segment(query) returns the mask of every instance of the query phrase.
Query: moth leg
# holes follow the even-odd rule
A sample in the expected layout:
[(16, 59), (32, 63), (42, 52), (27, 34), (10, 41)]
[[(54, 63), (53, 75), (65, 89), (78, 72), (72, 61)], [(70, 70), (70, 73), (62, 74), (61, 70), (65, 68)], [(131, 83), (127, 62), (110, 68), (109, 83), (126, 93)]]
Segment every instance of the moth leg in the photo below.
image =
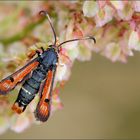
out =
[(44, 52), (45, 51), (43, 47), (39, 48), (41, 49), (36, 50), (37, 55), (40, 56), (41, 56), (42, 52), (43, 54)]
[(41, 52), (38, 50), (36, 50), (36, 54), (39, 56), (41, 56)]
[(44, 53), (44, 51), (45, 51), (43, 47), (41, 47), (42, 53)]

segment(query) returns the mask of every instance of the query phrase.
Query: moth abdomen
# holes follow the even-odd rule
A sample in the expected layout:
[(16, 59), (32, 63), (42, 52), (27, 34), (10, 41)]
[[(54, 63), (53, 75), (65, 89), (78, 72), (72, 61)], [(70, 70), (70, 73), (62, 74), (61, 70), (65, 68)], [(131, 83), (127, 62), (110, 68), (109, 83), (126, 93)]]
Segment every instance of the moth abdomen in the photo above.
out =
[[(26, 106), (32, 101), (37, 93), (38, 93), (41, 83), (44, 79), (46, 75), (46, 73), (45, 75), (41, 69), (40, 71), (40, 67), (39, 65), (37, 69), (33, 71), (32, 76), (28, 79), (26, 80), (22, 86), (22, 87), (19, 92), (17, 99), (14, 105), (14, 110), (18, 113), (20, 112), (21, 113), (25, 110)], [(19, 108), (21, 109), (16, 109)]]

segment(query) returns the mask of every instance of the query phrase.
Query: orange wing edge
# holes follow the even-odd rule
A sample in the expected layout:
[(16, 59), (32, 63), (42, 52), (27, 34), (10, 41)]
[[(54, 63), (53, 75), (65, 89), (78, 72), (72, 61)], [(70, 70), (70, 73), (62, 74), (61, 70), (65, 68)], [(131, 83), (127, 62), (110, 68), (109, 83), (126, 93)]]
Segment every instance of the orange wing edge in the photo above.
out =
[(46, 77), (46, 79), (42, 88), (44, 89), (41, 90), (42, 94), (41, 92), (41, 97), (37, 105), (36, 112), (35, 110), (35, 115), (36, 119), (43, 122), (47, 121), (50, 115), (51, 105), (50, 107), (51, 101), (51, 95), (54, 81), (55, 73), (56, 70), (54, 70), (50, 71), (52, 70), (48, 71), (48, 73)]
[(38, 63), (38, 58), (37, 58), (33, 60), (23, 67), (11, 75), (7, 77), (0, 82), (0, 94), (4, 95), (15, 88), (17, 85), (18, 84), (22, 82), (31, 72), (34, 68), (38, 66), (39, 62)]

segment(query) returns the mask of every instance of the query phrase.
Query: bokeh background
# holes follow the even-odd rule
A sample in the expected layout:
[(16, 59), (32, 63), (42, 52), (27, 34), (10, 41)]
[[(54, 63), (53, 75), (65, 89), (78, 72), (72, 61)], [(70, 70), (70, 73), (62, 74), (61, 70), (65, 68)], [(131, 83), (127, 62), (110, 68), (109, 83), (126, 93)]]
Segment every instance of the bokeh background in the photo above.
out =
[[(96, 1), (91, 1), (94, 3), (85, 3), (85, 1), (58, 1), (39, 1), (33, 2), (1, 1), (0, 6), (0, 75), (1, 79), (7, 75), (15, 71), (19, 66), (23, 66), (26, 61), (30, 59), (28, 52), (32, 52), (34, 48), (33, 44), (39, 42), (50, 42), (52, 38), (51, 30), (49, 26), (48, 21), (37, 16), (38, 12), (43, 9), (48, 11), (52, 18), (53, 23), (59, 37), (60, 42), (71, 38), (84, 36), (89, 34), (95, 36), (97, 41), (96, 45), (88, 47), (90, 43), (81, 42), (87, 47), (81, 49), (76, 43), (70, 50), (65, 48), (65, 52), (72, 61), (72, 66), (69, 66), (69, 62), (66, 62), (66, 72), (60, 69), (59, 73), (61, 78), (57, 78), (57, 83), (66, 82), (64, 86), (58, 86), (59, 90), (60, 90), (56, 101), (54, 101), (54, 112), (48, 121), (42, 124), (36, 124), (33, 118), (33, 108), (27, 110), (22, 117), (28, 120), (23, 119), (17, 121), (19, 117), (10, 112), (10, 108), (16, 97), (19, 87), (12, 92), (16, 95), (9, 94), (6, 98), (1, 97), (0, 108), (0, 132), (6, 131), (0, 135), (0, 139), (69, 139), (103, 139), (124, 138), (129, 139), (140, 138), (140, 85), (139, 87), (140, 80), (139, 76), (140, 68), (140, 55), (138, 51), (132, 52), (132, 50), (139, 50), (138, 37), (137, 32), (139, 32), (139, 16), (140, 8), (136, 0), (132, 2), (127, 1), (124, 3), (117, 0), (115, 4), (113, 1)], [(26, 130), (19, 132), (21, 133), (13, 132), (23, 127), (23, 123), (28, 123)], [(110, 15), (111, 9), (114, 13)], [(64, 76), (60, 73), (67, 73)]]

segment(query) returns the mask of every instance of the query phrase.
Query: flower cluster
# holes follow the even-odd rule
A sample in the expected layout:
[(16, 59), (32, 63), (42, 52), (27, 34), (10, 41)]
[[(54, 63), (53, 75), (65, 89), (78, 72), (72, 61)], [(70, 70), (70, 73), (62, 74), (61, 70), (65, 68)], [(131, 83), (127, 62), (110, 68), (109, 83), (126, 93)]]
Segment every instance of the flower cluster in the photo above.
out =
[[(97, 31), (97, 46), (99, 49), (98, 51), (103, 55), (108, 58), (112, 61), (114, 62), (116, 61), (127, 62), (127, 56), (133, 56), (133, 54), (132, 50), (139, 50), (140, 44), (140, 12), (140, 2), (138, 1), (131, 1), (127, 0), (123, 1), (115, 1), (107, 0), (103, 1), (97, 0), (99, 1), (85, 1), (83, 5), (83, 11), (84, 15), (91, 18), (92, 17), (95, 23), (95, 27), (98, 28)], [(99, 40), (103, 39), (102, 40), (102, 41)]]
[[(53, 39), (47, 18), (42, 18), (37, 14), (41, 10), (47, 10), (51, 17), (58, 36), (58, 42), (60, 43), (66, 40), (77, 38), (81, 38), (88, 35), (96, 37), (96, 45), (92, 40), (86, 41), (71, 42), (64, 45), (63, 46), (59, 55), (59, 63), (55, 79), (52, 97), (52, 110), (51, 114), (57, 109), (61, 109), (63, 106), (59, 97), (59, 91), (64, 85), (71, 75), (71, 69), (75, 60), (86, 61), (90, 60), (93, 52), (99, 53), (109, 59), (113, 62), (120, 61), (124, 63), (127, 62), (127, 56), (133, 56), (133, 50), (140, 51), (140, 1), (131, 1), (127, 0), (123, 1), (105, 0), (92, 1), (60, 1), (59, 3), (56, 1), (50, 1), (46, 2), (42, 1), (33, 2), (29, 1), (16, 2), (7, 3), (9, 2), (2, 2), (0, 6), (0, 29), (0, 77), (1, 79), (7, 76), (23, 66), (34, 56), (36, 50), (42, 47), (45, 49), (52, 43)], [(33, 113), (39, 98), (39, 96), (36, 97), (27, 108), (25, 112), (20, 116), (11, 111), (11, 106), (15, 100), (20, 87), (19, 86), (9, 94), (5, 96), (0, 96), (0, 133), (4, 132), (9, 128), (17, 132), (21, 132), (33, 123), (38, 123), (35, 118)]]

